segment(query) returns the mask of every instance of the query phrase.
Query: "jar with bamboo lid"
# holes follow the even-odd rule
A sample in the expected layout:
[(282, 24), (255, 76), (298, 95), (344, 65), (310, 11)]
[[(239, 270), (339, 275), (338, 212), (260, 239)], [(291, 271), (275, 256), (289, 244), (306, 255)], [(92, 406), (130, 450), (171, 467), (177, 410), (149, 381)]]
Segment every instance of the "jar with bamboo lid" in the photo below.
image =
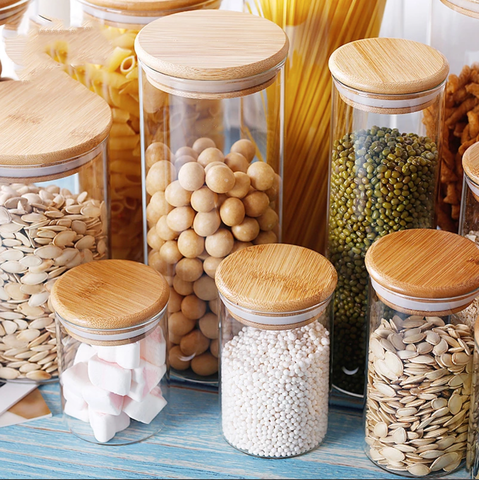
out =
[[(448, 62), (442, 54), (429, 46), (413, 41), (390, 38), (378, 38), (356, 41), (339, 48), (330, 56), (329, 65), (333, 80), (332, 101), (332, 132), (330, 153), (328, 257), (336, 267), (339, 277), (334, 309), (333, 384), (337, 394), (363, 398), (364, 378), (368, 275), (363, 258), (373, 241), (391, 232), (405, 229), (435, 227), (435, 204), (439, 171), (439, 130), (445, 82), (448, 71)], [(433, 129), (427, 129), (425, 125), (434, 125)]]
[(50, 292), (54, 284), (62, 274), (77, 265), (108, 257), (108, 185), (106, 177), (107, 140), (111, 124), (111, 111), (104, 101), (61, 72), (44, 72), (28, 81), (0, 82), (2, 113), (0, 121), (0, 235), (2, 240), (0, 248), (1, 309), (0, 316), (0, 379), (9, 381), (44, 382), (57, 380), (57, 352), (53, 310), (50, 299)]
[(303, 454), (317, 447), (326, 435), (328, 420), (330, 353), (330, 333), (329, 306), (337, 281), (337, 274), (332, 264), (323, 256), (307, 248), (286, 244), (270, 244), (249, 247), (227, 257), (219, 266), (216, 275), (216, 282), (221, 300), (220, 317), (221, 416), (223, 435), (229, 444), (247, 454), (269, 458), (284, 458)]
[[(279, 239), (282, 204), (282, 93), (281, 71), (288, 52), (288, 40), (283, 30), (270, 21), (246, 13), (218, 10), (203, 10), (180, 13), (157, 20), (142, 29), (135, 42), (141, 70), (144, 147), (144, 218), (149, 264), (165, 275), (171, 287), (170, 310), (170, 339), (177, 347), (171, 350), (171, 362), (176, 379), (217, 384), (217, 366), (212, 358), (217, 356), (217, 290), (215, 284), (215, 272), (220, 262), (231, 253), (254, 244), (276, 243)], [(198, 367), (198, 360), (205, 356), (210, 359), (208, 368)], [(211, 323), (211, 329), (202, 327)], [(182, 361), (174, 360), (178, 354)]]
[(465, 460), (473, 377), (474, 329), (462, 320), (459, 314), (479, 295), (479, 250), (473, 242), (457, 234), (436, 229), (412, 229), (388, 234), (374, 243), (368, 251), (365, 260), (370, 279), (366, 401), (364, 412), (366, 453), (373, 462), (389, 472), (413, 477), (440, 476), (455, 471)]
[(63, 414), (64, 420), (73, 434), (89, 442), (112, 445), (121, 445), (135, 443), (156, 434), (163, 426), (168, 398), (168, 371), (166, 354), (168, 285), (164, 278), (152, 268), (137, 262), (112, 259), (81, 265), (71, 270), (55, 283), (52, 292), (52, 301), (56, 319)]

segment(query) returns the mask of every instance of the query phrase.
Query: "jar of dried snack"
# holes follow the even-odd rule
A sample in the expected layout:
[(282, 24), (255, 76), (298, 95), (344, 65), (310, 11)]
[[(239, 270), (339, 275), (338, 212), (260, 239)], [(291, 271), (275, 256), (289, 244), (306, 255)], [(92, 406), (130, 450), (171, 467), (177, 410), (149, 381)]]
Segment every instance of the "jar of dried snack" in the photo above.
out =
[(55, 380), (58, 375), (54, 315), (49, 296), (54, 283), (64, 272), (78, 265), (108, 257), (107, 181), (106, 176), (107, 140), (111, 124), (111, 111), (104, 101), (61, 72), (45, 72), (27, 82), (0, 82), (1, 111), (0, 120), (0, 325), (0, 379), (12, 381), (45, 382)]
[(144, 162), (144, 196), (146, 203), (144, 223), (149, 252), (148, 263), (165, 276), (171, 286), (169, 332), (171, 366), (177, 378), (216, 383), (218, 342), (217, 291), (214, 278), (219, 263), (231, 253), (254, 244), (276, 243), (279, 239), (281, 211), (282, 119), (281, 71), (288, 51), (288, 40), (282, 29), (269, 21), (246, 13), (218, 10), (204, 10), (180, 13), (160, 19), (146, 26), (137, 37), (135, 45), (141, 68), (143, 102)]
[(479, 2), (475, 0), (432, 0), (430, 45), (436, 48), (446, 56), (450, 65), (450, 73), (446, 85), (446, 106), (441, 135), (441, 170), (439, 199), (437, 207), (438, 224), (440, 228), (457, 233), (460, 213), (463, 174), (461, 161), (465, 150), (479, 139), (479, 90), (478, 86), (479, 78)]
[(473, 242), (454, 233), (431, 229), (414, 229), (389, 234), (373, 244), (366, 254), (365, 262), (370, 275), (369, 326), (366, 405), (364, 409), (366, 453), (375, 464), (390, 472), (413, 477), (438, 476), (455, 471), (465, 460), (473, 376), (473, 359), (474, 347), (473, 328), (462, 321), (458, 314), (471, 303), (479, 293), (479, 250)]
[(271, 244), (246, 248), (229, 256), (217, 267), (216, 282), (221, 300), (220, 320), (221, 328), (220, 352), (221, 374), (221, 415), (223, 434), (228, 443), (247, 454), (269, 458), (283, 458), (303, 454), (317, 447), (326, 435), (328, 421), (330, 336), (329, 306), (337, 281), (337, 274), (331, 263), (323, 256), (306, 248), (285, 244)]
[(106, 260), (78, 266), (65, 274), (56, 282), (52, 291), (52, 302), (56, 317), (63, 416), (72, 433), (90, 442), (112, 445), (136, 443), (157, 433), (163, 425), (168, 397), (168, 377), (166, 360), (167, 310), (169, 287), (164, 278), (152, 268), (140, 263), (124, 260)]
[[(330, 58), (329, 67), (333, 78), (331, 160), (329, 187), (329, 226), (327, 255), (339, 273), (334, 308), (333, 383), (335, 395), (363, 397), (364, 391), (365, 343), (366, 339), (368, 274), (364, 262), (365, 253), (374, 241), (391, 232), (405, 229), (435, 227), (435, 204), (439, 171), (438, 153), (439, 123), (443, 102), (444, 84), (448, 71), (448, 62), (442, 54), (429, 46), (413, 41), (390, 38), (378, 38), (352, 42), (336, 50)], [(432, 121), (436, 127), (426, 135), (425, 121)], [(435, 106), (434, 117), (428, 108)], [(377, 65), (382, 65), (379, 73)]]

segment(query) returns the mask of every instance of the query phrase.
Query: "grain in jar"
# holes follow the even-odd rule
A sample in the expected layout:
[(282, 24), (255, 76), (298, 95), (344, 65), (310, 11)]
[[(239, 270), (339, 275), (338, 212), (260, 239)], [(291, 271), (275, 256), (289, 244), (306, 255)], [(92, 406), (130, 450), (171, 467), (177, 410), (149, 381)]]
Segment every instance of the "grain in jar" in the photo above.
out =
[[(282, 205), (281, 154), (282, 129), (281, 72), (288, 50), (288, 41), (284, 32), (272, 22), (244, 13), (218, 10), (202, 10), (175, 14), (152, 22), (139, 33), (135, 45), (140, 65), (145, 145), (143, 155), (145, 170), (144, 186), (146, 203), (144, 221), (149, 263), (167, 278), (174, 292), (175, 304), (170, 311), (175, 320), (174, 330), (169, 333), (174, 346), (170, 352), (173, 376), (183, 380), (216, 383), (218, 366), (218, 293), (215, 284), (215, 273), (222, 260), (245, 246), (279, 242)], [(208, 121), (202, 112), (207, 112), (215, 118)], [(232, 66), (231, 58), (239, 59)]]

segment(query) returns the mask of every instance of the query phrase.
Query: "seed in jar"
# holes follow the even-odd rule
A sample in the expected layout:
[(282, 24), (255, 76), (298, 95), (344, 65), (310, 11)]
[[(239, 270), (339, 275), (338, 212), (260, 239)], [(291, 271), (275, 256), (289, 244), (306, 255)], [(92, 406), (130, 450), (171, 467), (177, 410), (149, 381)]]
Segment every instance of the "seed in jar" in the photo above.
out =
[(210, 341), (210, 352), (214, 357), (218, 358), (219, 356), (219, 340), (217, 339)]
[(169, 349), (169, 353), (168, 356), (171, 367), (175, 369), (180, 371), (188, 369), (190, 366), (190, 359), (184, 355), (179, 346), (176, 345)]
[(218, 370), (218, 359), (209, 352), (206, 352), (202, 354), (195, 356), (191, 361), (191, 368), (197, 375), (204, 376), (209, 376), (215, 374)]
[(169, 316), (168, 323), (168, 327), (169, 333), (174, 335), (183, 336), (192, 331), (195, 326), (196, 321), (188, 318), (181, 312), (175, 312)]
[(168, 306), (168, 312), (170, 313), (179, 312), (181, 309), (181, 304), (184, 297), (179, 294), (175, 291), (173, 287), (170, 287), (170, 292)]
[(244, 220), (245, 214), (245, 206), (243, 202), (238, 198), (230, 197), (225, 200), (220, 209), (220, 215), (221, 219), (225, 225), (230, 226), (238, 225)]
[(224, 162), (233, 172), (237, 172), (237, 171), (241, 172), (246, 173), (249, 166), (249, 163), (243, 155), (237, 152), (230, 152), (225, 158)]
[(167, 216), (167, 224), (170, 229), (177, 232), (182, 232), (190, 228), (193, 224), (195, 216), (195, 212), (191, 207), (187, 206), (177, 207), (170, 212)]
[[(180, 277), (183, 281), (193, 282), (200, 278), (203, 272), (203, 263), (198, 259), (193, 257), (191, 258), (184, 258), (180, 260), (176, 266), (176, 275)], [(178, 246), (181, 252), (184, 254), (180, 247), (180, 239), (178, 242)], [(202, 249), (200, 253), (203, 251)]]
[(176, 161), (182, 156), (192, 156), (195, 162), (198, 157), (198, 154), (192, 147), (184, 146), (178, 149), (175, 153)]
[(211, 139), (207, 137), (203, 137), (196, 139), (192, 146), (192, 148), (198, 155), (203, 151), (208, 148), (215, 148), (216, 146), (215, 142)]
[(206, 275), (203, 275), (202, 277), (193, 283), (193, 290), (197, 297), (203, 300), (208, 301), (214, 300), (218, 297), (218, 293), (216, 287), (214, 279), (213, 279)]
[(227, 167), (217, 165), (219, 166), (214, 166), (207, 172), (205, 181), (207, 186), (214, 192), (220, 194), (229, 192), (233, 188), (235, 184), (236, 178), (233, 172)]
[(174, 270), (174, 265), (169, 264), (161, 254), (160, 251), (150, 251), (148, 258), (148, 265), (155, 269), (158, 272), (165, 276), (173, 275)]
[(165, 198), (167, 202), (171, 205), (175, 207), (189, 206), (192, 194), (191, 192), (184, 189), (180, 184), (178, 180), (173, 181), (175, 182), (170, 183), (167, 187), (165, 191)]
[(235, 242), (232, 251), (229, 253), (234, 253), (234, 252), (242, 250), (242, 249), (247, 248), (254, 245), (253, 244), (252, 242), (244, 242), (235, 240)]
[(177, 242), (173, 240), (174, 241), (166, 241), (162, 246), (160, 250), (160, 254), (163, 260), (164, 259), (166, 263), (171, 264), (175, 264), (179, 262), (183, 256), (178, 249)]
[(171, 229), (168, 223), (168, 216), (162, 216), (158, 221), (155, 228), (158, 235), (162, 240), (167, 241), (174, 240), (179, 237), (179, 232), (175, 230)]
[(209, 163), (204, 167), (205, 169), (205, 175), (207, 175), (208, 171), (212, 168), (216, 166), (217, 166), (230, 169), (226, 166), (224, 162), (216, 161), (213, 162)]
[(150, 228), (147, 234), (147, 242), (150, 247), (155, 250), (159, 250), (164, 243), (166, 241), (159, 237), (156, 227), (154, 227)]
[(246, 139), (241, 139), (233, 144), (230, 151), (234, 153), (239, 153), (244, 156), (249, 164), (254, 158), (256, 154), (256, 148), (254, 144), (250, 141)]
[(201, 317), (198, 323), (201, 332), (208, 338), (212, 340), (218, 339), (219, 333), (218, 317), (212, 313), (208, 313)]
[(188, 318), (193, 320), (197, 320), (204, 316), (207, 308), (206, 302), (202, 300), (195, 295), (189, 295), (184, 297), (181, 303), (181, 310), (184, 315)]
[(234, 172), (235, 182), (233, 188), (227, 192), (227, 196), (231, 197), (240, 198), (244, 198), (249, 192), (251, 187), (251, 183), (250, 179), (248, 175), (242, 172)]
[(179, 172), (182, 167), (187, 163), (196, 162), (196, 158), (191, 155), (184, 155), (177, 157), (174, 163), (176, 170)]
[(210, 256), (204, 260), (203, 265), (204, 272), (210, 277), (214, 279), (216, 271), (219, 265), (223, 259), (223, 257), (214, 257)]
[(278, 238), (276, 234), (272, 231), (267, 231), (269, 232), (260, 232), (257, 237), (253, 240), (253, 244), (255, 245), (259, 245), (272, 243), (276, 243), (278, 242)]
[(218, 195), (214, 192), (211, 191), (208, 187), (204, 186), (198, 190), (194, 191), (191, 196), (191, 206), (198, 212), (202, 212), (207, 213), (214, 209), (218, 200)]
[(242, 200), (244, 205), (247, 216), (252, 217), (259, 217), (264, 214), (269, 206), (269, 200), (268, 196), (264, 193), (259, 191), (254, 191), (250, 193)]
[(187, 356), (196, 355), (200, 355), (205, 352), (209, 348), (210, 340), (203, 335), (200, 330), (196, 329), (181, 338), (180, 344), (180, 348), (182, 353)]
[(217, 231), (221, 224), (221, 218), (219, 212), (215, 209), (209, 212), (198, 212), (195, 217), (193, 223), (193, 228), (196, 233), (200, 236), (205, 237), (209, 236), (213, 234)]
[(163, 216), (168, 214), (173, 208), (166, 200), (165, 196), (165, 192), (161, 191), (157, 191), (151, 198), (148, 204), (146, 211), (147, 220), (149, 225), (154, 225)]
[(257, 218), (258, 223), (262, 231), (270, 231), (274, 229), (279, 223), (279, 217), (275, 210), (269, 207), (268, 207), (262, 215)]
[(187, 296), (193, 293), (193, 283), (182, 280), (176, 275), (173, 279), (173, 287), (177, 292), (178, 293), (183, 296)]
[(176, 168), (174, 166), (170, 161), (164, 160), (160, 160), (153, 165), (148, 172), (146, 179), (146, 188), (147, 192), (151, 195), (159, 191), (165, 191), (168, 185), (175, 180), (176, 180), (177, 176)]
[(182, 166), (180, 170), (178, 175), (178, 179), (180, 184), (185, 190), (193, 192), (200, 189), (204, 185), (205, 179), (205, 174), (204, 169), (199, 163), (195, 162), (190, 162)]
[(234, 240), (233, 236), (229, 230), (224, 228), (220, 228), (213, 234), (206, 237), (205, 244), (205, 248), (209, 255), (215, 257), (224, 257), (230, 253), (232, 249), (234, 244)]
[(154, 142), (148, 146), (145, 152), (146, 167), (151, 168), (155, 164), (160, 161), (169, 161), (171, 162), (174, 158), (168, 146), (161, 142)]
[(197, 162), (205, 168), (210, 164), (214, 162), (219, 162), (224, 163), (224, 156), (222, 152), (218, 148), (212, 147), (208, 147), (201, 152), (198, 157)]
[(258, 222), (255, 218), (245, 217), (244, 221), (241, 224), (233, 226), (231, 230), (233, 234), (236, 239), (242, 242), (250, 242), (254, 240), (258, 236), (260, 229)]
[(192, 229), (189, 229), (182, 232), (178, 238), (178, 248), (182, 255), (187, 258), (192, 259), (201, 255), (204, 250), (205, 245), (205, 241), (203, 237), (199, 235)]

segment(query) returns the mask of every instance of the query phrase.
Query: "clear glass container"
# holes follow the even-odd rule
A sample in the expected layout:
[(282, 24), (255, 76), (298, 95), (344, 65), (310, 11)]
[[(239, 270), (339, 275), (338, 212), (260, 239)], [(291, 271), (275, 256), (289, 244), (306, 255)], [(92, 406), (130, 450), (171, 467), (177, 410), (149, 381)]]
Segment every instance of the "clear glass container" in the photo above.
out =
[(115, 445), (131, 444), (145, 439), (155, 434), (163, 427), (168, 399), (169, 378), (167, 362), (167, 305), (169, 289), (165, 279), (150, 267), (136, 262), (121, 260), (106, 260), (76, 267), (66, 274), (56, 283), (52, 291), (52, 302), (55, 310), (63, 417), (72, 434), (92, 443)]
[(469, 420), (468, 439), (466, 461), (466, 467), (470, 473), (470, 478), (474, 479), (479, 478), (479, 322), (476, 316), (476, 321), (474, 327), (474, 357), (473, 364), (474, 366), (472, 383), (473, 387), (471, 394), (471, 404)]
[(221, 372), (220, 395), (222, 429), (226, 442), (241, 451), (257, 457), (280, 458), (296, 456), (316, 448), (323, 440), (327, 431), (328, 417), (330, 355), (330, 303), (338, 277), (332, 264), (319, 254), (305, 248), (283, 244), (250, 247), (235, 253), (222, 262), (217, 271), (216, 280), (221, 299), (220, 322), (220, 368)]
[[(108, 185), (106, 175), (107, 141), (111, 120), (111, 113), (107, 104), (59, 71), (51, 77), (48, 72), (28, 82), (1, 82), (0, 87), (3, 114), (0, 124), (0, 233), (2, 240), (0, 251), (0, 297), (1, 301), (0, 324), (0, 380), (43, 383), (57, 380), (58, 374), (54, 317), (50, 296), (53, 285), (63, 273), (80, 264), (106, 258), (108, 254)], [(91, 108), (97, 109), (97, 116), (92, 119)]]
[(473, 379), (474, 331), (458, 314), (467, 307), (479, 293), (479, 252), (474, 243), (456, 234), (440, 230), (418, 229), (389, 234), (376, 242), (366, 254), (366, 264), (370, 276), (369, 329), (366, 392), (366, 403), (364, 411), (365, 433), (365, 451), (370, 460), (385, 470), (404, 476), (436, 478), (453, 472), (463, 465), (466, 454)]
[[(339, 277), (334, 306), (333, 393), (361, 398), (364, 394), (364, 375), (367, 314), (368, 275), (364, 262), (367, 250), (374, 241), (390, 232), (413, 228), (435, 228), (435, 205), (439, 172), (439, 128), (444, 95), (444, 83), (448, 70), (447, 61), (441, 53), (421, 43), (400, 39), (378, 38), (350, 43), (337, 50), (330, 58), (330, 69), (333, 76), (331, 158), (329, 186), (329, 223), (327, 256), (336, 268)], [(382, 64), (381, 76), (376, 73), (376, 64)]]
[[(217, 364), (210, 363), (210, 368), (198, 368), (195, 359), (217, 354), (217, 329), (204, 328), (203, 325), (217, 325), (218, 295), (214, 279), (217, 265), (231, 253), (251, 245), (277, 242), (280, 238), (282, 195), (282, 68), (287, 54), (288, 40), (283, 31), (273, 23), (249, 14), (216, 10), (205, 10), (178, 14), (160, 19), (145, 27), (137, 38), (135, 46), (141, 67), (142, 122), (144, 147), (144, 224), (149, 264), (165, 275), (171, 287), (169, 338), (176, 347), (171, 349), (170, 360), (176, 378), (217, 384)], [(250, 42), (262, 43), (266, 37), (269, 41), (266, 49), (256, 54)], [(250, 32), (246, 38), (237, 24)], [(233, 57), (239, 59), (233, 67), (229, 59)]]

